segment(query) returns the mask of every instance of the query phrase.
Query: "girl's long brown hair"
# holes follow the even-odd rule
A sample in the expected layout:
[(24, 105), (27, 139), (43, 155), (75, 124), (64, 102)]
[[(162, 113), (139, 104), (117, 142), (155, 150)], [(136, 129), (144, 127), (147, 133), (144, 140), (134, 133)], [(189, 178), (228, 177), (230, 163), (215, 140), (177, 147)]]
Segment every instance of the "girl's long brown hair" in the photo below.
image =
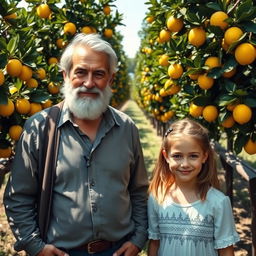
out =
[(163, 139), (162, 145), (159, 154), (158, 159), (155, 166), (149, 188), (149, 192), (153, 195), (160, 204), (163, 202), (170, 188), (175, 181), (174, 177), (165, 158), (164, 157), (162, 151), (164, 150), (168, 153), (170, 149), (170, 146), (172, 139), (182, 138), (182, 136), (186, 135), (190, 136), (196, 140), (204, 152), (208, 153), (208, 157), (206, 161), (203, 165), (200, 173), (197, 178), (199, 194), (201, 200), (206, 200), (206, 195), (210, 187), (213, 187), (219, 189), (219, 181), (217, 175), (216, 154), (212, 148), (208, 135), (208, 130), (198, 123), (188, 118), (186, 118), (175, 122), (171, 125)]

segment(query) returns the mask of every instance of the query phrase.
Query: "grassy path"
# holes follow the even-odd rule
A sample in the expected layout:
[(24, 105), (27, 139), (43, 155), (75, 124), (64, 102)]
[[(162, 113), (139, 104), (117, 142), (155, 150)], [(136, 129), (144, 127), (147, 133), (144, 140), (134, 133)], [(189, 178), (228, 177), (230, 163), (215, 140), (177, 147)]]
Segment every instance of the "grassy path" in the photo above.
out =
[(126, 103), (121, 109), (121, 111), (125, 112), (127, 114), (133, 119), (137, 126), (138, 127), (145, 160), (146, 167), (149, 173), (151, 173), (154, 167), (155, 161), (157, 159), (161, 143), (161, 137), (157, 135), (155, 130), (151, 123), (150, 122), (145, 116), (141, 109), (138, 107), (137, 103), (131, 100), (130, 100), (126, 102)]

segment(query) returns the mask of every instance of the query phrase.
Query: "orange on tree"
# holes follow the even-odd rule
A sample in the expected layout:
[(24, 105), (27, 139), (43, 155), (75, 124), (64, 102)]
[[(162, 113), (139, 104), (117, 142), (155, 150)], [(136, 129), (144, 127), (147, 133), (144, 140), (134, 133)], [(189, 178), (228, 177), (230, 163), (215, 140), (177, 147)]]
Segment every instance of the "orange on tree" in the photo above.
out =
[(5, 80), (5, 78), (4, 74), (2, 70), (0, 70), (0, 86), (4, 84)]
[(178, 63), (173, 63), (175, 64), (171, 64), (168, 68), (168, 75), (173, 79), (177, 79), (181, 77), (183, 73), (183, 69), (182, 65)]
[(7, 117), (13, 114), (13, 113), (15, 109), (14, 104), (9, 98), (7, 104), (0, 104), (0, 116)]
[(58, 94), (59, 92), (59, 87), (55, 84), (52, 82), (51, 81), (48, 85), (48, 91), (52, 94)]
[(31, 109), (30, 103), (27, 99), (23, 98), (19, 98), (21, 99), (17, 99), (15, 104), (15, 108), (18, 113), (23, 114), (28, 114), (30, 111), (30, 107)]
[(60, 49), (64, 48), (65, 44), (62, 38), (58, 38), (56, 41), (56, 44), (59, 49)]
[(13, 77), (18, 77), (20, 74), (22, 70), (22, 63), (17, 59), (10, 59), (7, 64), (6, 66), (6, 70), (9, 75)]
[(206, 40), (206, 33), (204, 29), (200, 27), (194, 27), (196, 28), (192, 28), (189, 32), (188, 35), (188, 39), (189, 43), (197, 47), (198, 47), (204, 44)]
[(165, 29), (162, 29), (159, 34), (159, 40), (161, 43), (169, 41), (171, 38), (171, 32)]
[(224, 128), (230, 128), (234, 126), (235, 122), (235, 121), (232, 115), (229, 116), (229, 117), (224, 120), (221, 124)]
[(43, 104), (41, 104), (44, 109), (52, 106), (53, 104), (52, 100), (49, 99), (43, 102), (41, 103)]
[(22, 126), (18, 125), (12, 125), (9, 129), (9, 131), (8, 132), (11, 139), (17, 141), (19, 138), (21, 134), (23, 129)]
[[(46, 72), (44, 68), (39, 68), (36, 72), (37, 77), (42, 80), (46, 78)], [(58, 60), (57, 61), (58, 63)]]
[(39, 5), (36, 9), (37, 15), (42, 18), (45, 18), (46, 19), (50, 17), (51, 11), (50, 7), (46, 4), (43, 4)]
[(210, 20), (210, 25), (213, 26), (217, 26), (221, 28), (223, 30), (227, 28), (229, 24), (227, 23), (226, 19), (228, 19), (228, 15), (224, 12), (222, 11), (218, 11), (216, 12), (215, 12), (211, 15)]
[(172, 32), (179, 32), (183, 27), (183, 20), (180, 18), (175, 18), (174, 16), (170, 16), (167, 20), (166, 23), (168, 30), (170, 30)]
[(105, 28), (103, 33), (105, 37), (110, 38), (113, 36), (113, 30), (109, 28)]
[(207, 75), (205, 72), (204, 74), (200, 74), (198, 77), (197, 82), (200, 88), (206, 90), (210, 89), (214, 84), (214, 79), (211, 77), (207, 76)]
[(230, 45), (236, 41), (240, 39), (240, 38), (243, 34), (243, 32), (240, 28), (236, 27), (232, 27), (228, 28), (225, 32), (224, 36), (224, 40), (226, 44)]
[(207, 58), (205, 62), (205, 65), (209, 67), (211, 70), (211, 68), (220, 67), (221, 65), (220, 60), (219, 58), (214, 56), (211, 56)]
[(38, 87), (38, 83), (36, 79), (32, 78), (30, 79), (27, 81), (26, 80), (26, 85), (30, 88), (37, 88)]
[(75, 34), (77, 29), (76, 30), (76, 25), (74, 23), (70, 22), (69, 22), (65, 24), (63, 30), (64, 30), (64, 34), (68, 34), (73, 35)]
[(4, 148), (0, 148), (0, 158), (9, 158), (11, 156), (12, 152), (12, 148), (11, 147), (8, 147)]
[(42, 110), (42, 105), (39, 103), (32, 102), (30, 105), (31, 107), (29, 112), (28, 115), (31, 116), (38, 112)]
[(250, 107), (245, 104), (240, 104), (236, 105), (233, 111), (233, 117), (236, 122), (240, 124), (244, 124), (250, 121), (252, 117), (252, 111)]
[(255, 49), (253, 45), (249, 43), (243, 43), (239, 45), (238, 45), (235, 50), (235, 58), (237, 62), (241, 65), (248, 65), (252, 63), (255, 59), (256, 58), (255, 53)]
[(148, 23), (152, 23), (154, 20), (154, 16), (148, 16), (146, 19), (146, 20)]
[(195, 104), (192, 102), (189, 107), (189, 114), (194, 117), (196, 118), (202, 115), (202, 114), (204, 107), (205, 106), (199, 106)]
[(204, 107), (202, 114), (204, 119), (208, 122), (213, 122), (217, 119), (218, 115), (218, 110), (216, 106), (212, 105), (208, 105)]
[(105, 15), (109, 15), (111, 12), (111, 8), (107, 5), (106, 4), (103, 8), (103, 11)]
[(252, 141), (251, 137), (244, 146), (244, 148), (245, 152), (246, 152), (251, 155), (254, 154), (256, 154), (256, 141)]
[(164, 54), (160, 56), (159, 60), (159, 64), (162, 66), (168, 66), (169, 64), (169, 56), (165, 54)]
[(58, 59), (55, 57), (51, 57), (48, 59), (48, 63), (49, 65), (53, 64), (57, 64), (58, 63)]
[(21, 74), (20, 72), (19, 78), (24, 81), (25, 81), (29, 80), (32, 76), (32, 69), (29, 67), (25, 65), (22, 65)]
[(81, 32), (85, 34), (89, 34), (94, 33), (93, 29), (89, 26), (85, 26), (81, 28)]
[(166, 94), (169, 95), (173, 95), (177, 93), (181, 90), (181, 87), (178, 85), (174, 83), (172, 84), (171, 85), (166, 91)]

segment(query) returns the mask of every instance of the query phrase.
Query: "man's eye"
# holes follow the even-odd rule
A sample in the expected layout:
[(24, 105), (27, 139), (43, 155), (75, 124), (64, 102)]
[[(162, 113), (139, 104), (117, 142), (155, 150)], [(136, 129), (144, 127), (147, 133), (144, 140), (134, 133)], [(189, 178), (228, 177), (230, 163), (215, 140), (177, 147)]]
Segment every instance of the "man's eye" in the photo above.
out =
[(95, 72), (95, 77), (98, 78), (103, 78), (105, 75), (105, 73), (103, 72)]

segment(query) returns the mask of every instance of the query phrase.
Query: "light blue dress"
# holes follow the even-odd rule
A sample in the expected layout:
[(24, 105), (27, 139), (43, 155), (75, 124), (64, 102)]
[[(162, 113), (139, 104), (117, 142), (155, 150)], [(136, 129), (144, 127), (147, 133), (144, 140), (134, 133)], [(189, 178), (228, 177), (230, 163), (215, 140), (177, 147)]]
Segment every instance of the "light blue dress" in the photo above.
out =
[(149, 239), (158, 240), (160, 239), (160, 246), (158, 252), (158, 256), (209, 256), (218, 256), (217, 249), (225, 248), (239, 241), (240, 239), (236, 230), (229, 197), (225, 196), (222, 192), (210, 187), (205, 201), (199, 200), (193, 203), (186, 205), (182, 205), (175, 203), (169, 198), (160, 206), (151, 194), (148, 201)]

